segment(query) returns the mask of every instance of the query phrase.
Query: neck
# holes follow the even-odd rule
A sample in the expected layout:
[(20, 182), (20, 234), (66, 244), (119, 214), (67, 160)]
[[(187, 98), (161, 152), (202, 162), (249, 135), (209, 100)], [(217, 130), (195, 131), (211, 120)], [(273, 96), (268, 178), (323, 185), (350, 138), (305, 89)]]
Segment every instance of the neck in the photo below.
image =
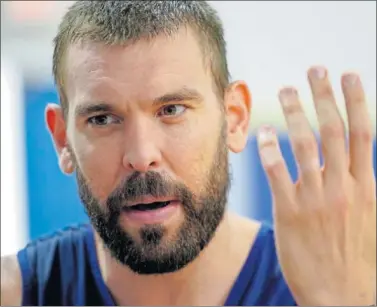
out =
[[(241, 249), (236, 246), (238, 240), (233, 239), (241, 236), (237, 233), (237, 228), (231, 220), (230, 214), (226, 213), (217, 230), (215, 235), (208, 245), (199, 255), (196, 259), (184, 268), (179, 271), (173, 273), (158, 275), (139, 275), (134, 273), (127, 267), (121, 264), (111, 257), (108, 251), (100, 243), (97, 235), (97, 247), (99, 263), (104, 280), (118, 305), (202, 305), (207, 300), (212, 300), (208, 305), (216, 305), (223, 304), (229, 291), (241, 268), (250, 248), (249, 244), (246, 249)], [(236, 261), (230, 261), (239, 255), (241, 265)], [(211, 296), (211, 291), (221, 292), (219, 294), (213, 293)], [(217, 302), (213, 302), (214, 297), (216, 297)]]

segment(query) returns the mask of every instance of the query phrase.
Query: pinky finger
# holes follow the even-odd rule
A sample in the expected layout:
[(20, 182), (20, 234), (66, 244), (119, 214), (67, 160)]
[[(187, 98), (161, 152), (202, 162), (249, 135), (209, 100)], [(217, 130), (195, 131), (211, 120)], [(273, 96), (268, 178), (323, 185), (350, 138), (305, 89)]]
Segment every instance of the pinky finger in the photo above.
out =
[(264, 126), (258, 132), (258, 146), (260, 158), (268, 180), (273, 196), (275, 209), (275, 213), (278, 214), (284, 212), (286, 213), (295, 208), (288, 208), (293, 205), (294, 194), (295, 188), (280, 149), (277, 137), (275, 132), (272, 128)]

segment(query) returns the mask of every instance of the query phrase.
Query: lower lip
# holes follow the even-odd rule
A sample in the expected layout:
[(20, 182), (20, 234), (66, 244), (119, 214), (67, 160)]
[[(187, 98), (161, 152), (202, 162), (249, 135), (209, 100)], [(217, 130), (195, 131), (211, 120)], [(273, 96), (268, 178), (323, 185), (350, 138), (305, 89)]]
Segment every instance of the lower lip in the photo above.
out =
[(150, 224), (155, 224), (164, 222), (169, 219), (177, 212), (178, 206), (178, 202), (170, 202), (167, 206), (153, 210), (143, 211), (134, 210), (126, 211), (125, 212), (127, 219), (137, 223)]

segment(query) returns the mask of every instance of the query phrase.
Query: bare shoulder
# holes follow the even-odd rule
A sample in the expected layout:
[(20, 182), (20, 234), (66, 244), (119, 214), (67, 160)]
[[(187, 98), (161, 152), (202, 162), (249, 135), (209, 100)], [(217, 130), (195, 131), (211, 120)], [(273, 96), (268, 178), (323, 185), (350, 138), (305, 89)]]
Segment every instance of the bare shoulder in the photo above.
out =
[(17, 306), (21, 305), (22, 297), (22, 280), (20, 268), (18, 262), (17, 255), (14, 255), (9, 256), (1, 257), (1, 306)]

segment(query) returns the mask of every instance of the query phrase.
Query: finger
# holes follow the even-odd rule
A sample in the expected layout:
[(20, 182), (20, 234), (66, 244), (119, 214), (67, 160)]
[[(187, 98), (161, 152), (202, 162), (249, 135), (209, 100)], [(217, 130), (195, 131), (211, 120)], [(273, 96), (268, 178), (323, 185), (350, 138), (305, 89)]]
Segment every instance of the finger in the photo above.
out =
[(272, 128), (268, 127), (262, 127), (258, 133), (258, 146), (262, 164), (267, 176), (268, 181), (272, 191), (276, 206), (275, 208), (276, 212), (286, 212), (290, 208), (286, 206), (294, 203), (292, 202), (294, 191), (294, 186), (281, 152), (276, 134)]
[(312, 67), (308, 73), (308, 77), (313, 97), (318, 120), (321, 139), (321, 143), (325, 167), (325, 173), (330, 174), (337, 178), (348, 169), (348, 160), (346, 152), (346, 145), (344, 123), (337, 108), (333, 92), (326, 69), (322, 67)]
[(289, 132), (289, 135), (293, 151), (296, 159), (300, 177), (304, 185), (310, 187), (315, 186), (319, 186), (321, 179), (320, 161), (319, 158), (317, 142), (308, 120), (303, 111), (297, 92), (294, 88), (285, 88), (280, 91), (279, 96), (285, 118)]
[(342, 76), (342, 88), (345, 99), (347, 114), (348, 118), (349, 134), (350, 167), (351, 174), (357, 179), (361, 179), (367, 174), (373, 173), (373, 135), (370, 116), (369, 116), (363, 88), (360, 79), (356, 74), (349, 73)]

